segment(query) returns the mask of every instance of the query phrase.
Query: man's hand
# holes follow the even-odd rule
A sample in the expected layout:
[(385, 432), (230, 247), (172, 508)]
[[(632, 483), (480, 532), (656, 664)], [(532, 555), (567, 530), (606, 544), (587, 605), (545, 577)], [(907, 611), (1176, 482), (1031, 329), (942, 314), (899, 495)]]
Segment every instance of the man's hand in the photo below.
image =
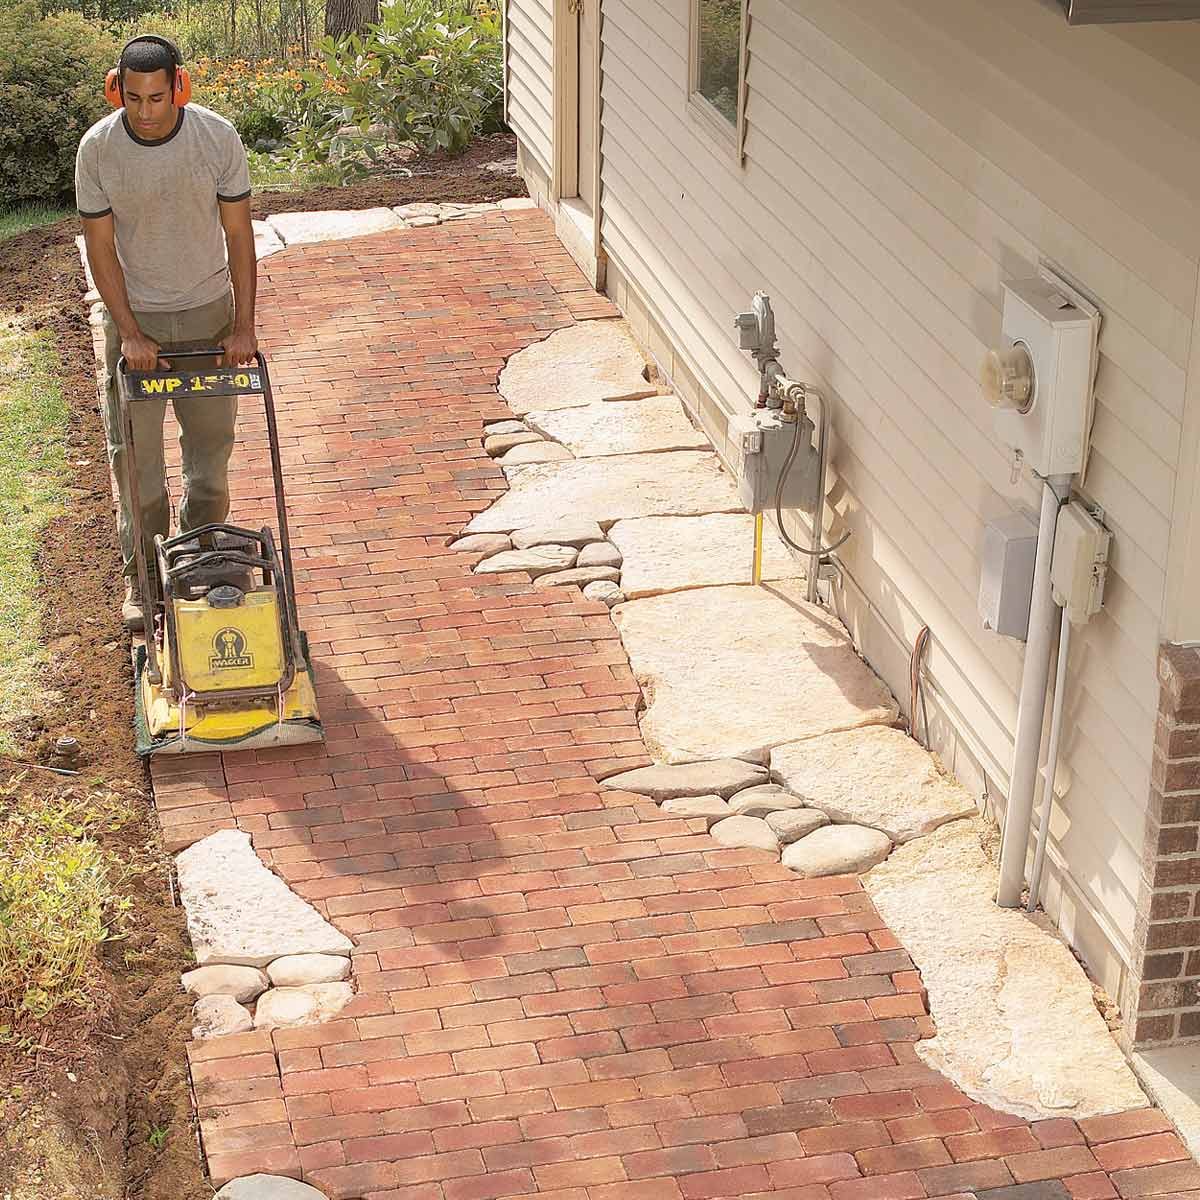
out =
[(258, 349), (258, 343), (254, 331), (240, 331), (236, 329), (220, 342), (224, 352), (218, 359), (218, 366), (243, 366), (253, 363)]
[[(154, 371), (158, 368), (160, 345), (139, 330), (122, 336), (121, 351), (130, 369), (140, 371)], [(169, 368), (169, 363), (164, 361), (163, 365)]]

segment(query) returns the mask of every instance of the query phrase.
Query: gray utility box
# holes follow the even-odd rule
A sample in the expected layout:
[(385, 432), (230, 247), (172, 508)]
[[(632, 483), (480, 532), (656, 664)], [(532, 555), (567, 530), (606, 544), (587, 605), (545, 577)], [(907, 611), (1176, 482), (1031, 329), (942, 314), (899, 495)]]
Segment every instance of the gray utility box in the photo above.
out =
[(990, 521), (985, 525), (978, 607), (985, 628), (1023, 641), (1027, 639), (1037, 549), (1038, 525), (1030, 514), (1016, 513)]
[[(729, 418), (727, 432), (729, 450), (737, 476), (741, 501), (751, 514), (774, 510), (779, 479), (797, 436), (796, 420), (784, 420), (779, 410), (757, 409), (747, 413), (738, 413)], [(784, 486), (781, 507), (814, 513), (820, 492), (819, 457), (814, 441), (815, 426), (806, 416), (800, 422), (799, 445)]]

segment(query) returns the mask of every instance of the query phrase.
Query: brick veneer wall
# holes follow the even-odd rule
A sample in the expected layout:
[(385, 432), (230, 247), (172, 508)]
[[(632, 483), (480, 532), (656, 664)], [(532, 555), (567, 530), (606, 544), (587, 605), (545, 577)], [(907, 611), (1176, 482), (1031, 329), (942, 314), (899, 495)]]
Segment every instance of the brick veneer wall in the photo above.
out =
[(1135, 929), (1134, 974), (1123, 1007), (1128, 1015), (1127, 1036), (1137, 1048), (1200, 1038), (1200, 647), (1162, 646), (1159, 658), (1160, 695), (1137, 922)]

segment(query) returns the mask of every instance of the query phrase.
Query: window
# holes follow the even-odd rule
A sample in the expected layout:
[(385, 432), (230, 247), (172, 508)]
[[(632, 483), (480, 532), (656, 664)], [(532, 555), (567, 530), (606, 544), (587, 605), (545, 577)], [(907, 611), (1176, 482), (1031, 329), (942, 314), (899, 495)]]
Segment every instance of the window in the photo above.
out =
[(718, 136), (734, 145), (740, 160), (745, 85), (748, 0), (692, 0), (692, 37), (690, 106), (697, 116), (706, 121)]

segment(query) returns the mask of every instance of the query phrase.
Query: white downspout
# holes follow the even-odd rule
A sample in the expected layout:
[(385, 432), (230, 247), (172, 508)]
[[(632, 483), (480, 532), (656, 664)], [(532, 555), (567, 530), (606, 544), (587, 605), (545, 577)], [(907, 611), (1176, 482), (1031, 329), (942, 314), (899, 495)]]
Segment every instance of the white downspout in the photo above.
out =
[(1050, 659), (1062, 611), (1053, 600), (1050, 574), (1059, 509), (1069, 497), (1072, 475), (1055, 475), (1044, 479), (1027, 644), (1023, 667), (1009, 796), (1005, 816), (997, 903), (1002, 907), (1018, 907), (1021, 901), (1035, 793), (1049, 679)]

